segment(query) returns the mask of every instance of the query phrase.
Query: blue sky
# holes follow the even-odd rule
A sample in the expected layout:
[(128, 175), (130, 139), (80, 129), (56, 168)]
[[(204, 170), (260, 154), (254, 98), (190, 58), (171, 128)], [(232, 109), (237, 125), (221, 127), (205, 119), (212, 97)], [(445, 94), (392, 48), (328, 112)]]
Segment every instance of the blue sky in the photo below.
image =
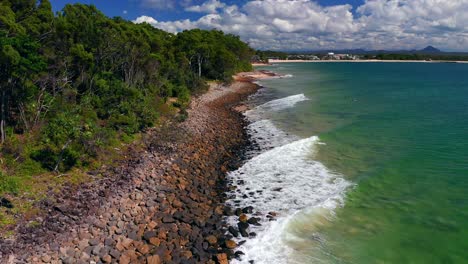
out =
[(110, 17), (119, 16), (138, 23), (146, 22), (156, 27), (175, 33), (191, 28), (219, 29), (229, 33), (237, 34), (255, 48), (281, 50), (350, 49), (354, 48), (375, 49), (421, 49), (428, 45), (432, 45), (447, 51), (468, 51), (468, 0), (111, 0), (52, 0), (55, 12), (61, 9), (68, 3), (78, 3), (93, 4)]
[[(177, 7), (170, 9), (164, 8), (166, 9), (149, 8), (144, 3), (144, 1), (132, 0), (78, 0), (74, 1), (66, 0), (57, 0), (52, 1), (54, 12), (59, 11), (67, 4), (79, 3), (88, 4), (92, 4), (99, 8), (102, 12), (111, 17), (120, 16), (130, 20), (133, 20), (142, 15), (149, 15), (154, 17), (158, 17), (158, 20), (165, 21), (175, 20), (188, 18), (191, 19), (199, 19), (202, 15), (197, 13), (184, 11), (184, 8)], [(358, 6), (364, 3), (364, 0), (321, 0), (317, 2), (324, 6), (329, 6), (345, 4), (350, 4), (354, 6)], [(222, 2), (232, 5), (234, 4), (240, 6), (249, 1), (247, 0), (228, 0)], [(192, 3), (196, 4), (200, 4), (204, 2), (203, 0), (193, 0)], [(183, 1), (175, 1), (178, 2), (183, 3)]]

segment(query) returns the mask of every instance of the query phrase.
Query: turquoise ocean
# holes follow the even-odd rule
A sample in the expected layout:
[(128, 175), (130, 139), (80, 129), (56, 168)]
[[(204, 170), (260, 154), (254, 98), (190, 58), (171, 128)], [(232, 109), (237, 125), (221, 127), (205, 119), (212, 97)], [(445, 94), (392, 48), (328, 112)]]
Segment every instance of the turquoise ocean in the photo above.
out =
[(230, 173), (229, 177), (237, 189), (228, 194), (230, 199), (227, 203), (236, 206), (252, 205), (263, 216), (271, 211), (279, 213), (276, 221), (264, 221), (261, 227), (250, 228), (258, 235), (239, 247), (245, 254), (238, 263), (298, 263), (468, 263), (468, 64), (442, 63), (283, 63), (259, 68), (280, 73), (285, 77), (258, 81), (263, 88), (248, 100), (253, 108), (245, 114), (250, 123), (247, 128), (254, 144), (247, 154), (248, 159), (240, 169)]

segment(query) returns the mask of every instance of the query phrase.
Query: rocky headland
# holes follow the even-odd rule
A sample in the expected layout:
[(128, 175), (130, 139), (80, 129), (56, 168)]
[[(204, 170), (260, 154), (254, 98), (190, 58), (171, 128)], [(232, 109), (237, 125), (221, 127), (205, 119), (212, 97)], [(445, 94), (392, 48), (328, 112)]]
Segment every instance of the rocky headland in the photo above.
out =
[[(252, 212), (252, 208), (227, 208), (224, 203), (228, 186), (225, 177), (228, 171), (236, 169), (241, 163), (243, 150), (249, 140), (244, 130), (245, 122), (240, 112), (245, 108), (240, 103), (259, 88), (251, 82), (256, 78), (271, 77), (269, 72), (240, 73), (232, 85), (226, 86), (213, 84), (208, 92), (192, 100), (188, 113), (188, 119), (181, 123), (173, 123), (162, 128), (148, 131), (144, 136), (145, 151), (128, 151), (124, 164), (111, 168), (107, 167), (88, 173), (103, 176), (100, 180), (63, 190), (60, 195), (52, 194), (37, 205), (46, 213), (28, 221), (24, 220), (16, 228), (14, 238), (0, 240), (0, 263), (198, 263), (227, 263), (230, 259), (243, 253), (234, 251), (238, 244), (231, 239), (233, 235), (249, 236), (247, 229), (249, 224), (257, 224), (254, 218), (248, 219), (245, 215)], [(239, 227), (230, 227), (222, 220), (233, 213), (239, 216)]]

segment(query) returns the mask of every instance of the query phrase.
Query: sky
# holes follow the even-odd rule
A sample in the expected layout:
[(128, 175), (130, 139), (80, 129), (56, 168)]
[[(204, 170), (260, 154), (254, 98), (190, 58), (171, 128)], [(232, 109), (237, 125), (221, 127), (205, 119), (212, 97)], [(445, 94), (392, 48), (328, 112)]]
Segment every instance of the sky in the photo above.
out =
[(311, 50), (356, 49), (360, 48), (368, 50), (383, 49), (391, 50), (412, 49), (421, 49), (429, 45), (434, 46), (445, 51), (468, 51), (468, 0), (262, 0), (80, 0), (76, 1), (64, 0), (51, 0), (55, 11), (61, 10), (65, 4), (78, 2), (95, 5), (109, 17), (119, 16), (137, 23), (148, 23), (158, 28), (175, 33), (193, 28), (216, 29), (235, 34), (255, 48), (266, 50)]

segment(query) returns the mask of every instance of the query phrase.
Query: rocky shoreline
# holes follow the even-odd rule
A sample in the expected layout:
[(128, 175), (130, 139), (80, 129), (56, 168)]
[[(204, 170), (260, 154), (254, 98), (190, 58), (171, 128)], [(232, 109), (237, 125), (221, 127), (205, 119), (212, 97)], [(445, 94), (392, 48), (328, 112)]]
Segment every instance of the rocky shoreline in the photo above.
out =
[[(39, 206), (48, 214), (18, 225), (15, 239), (0, 240), (0, 263), (224, 263), (234, 257), (239, 256), (242, 252), (234, 252), (237, 245), (230, 238), (238, 232), (243, 236), (249, 236), (246, 227), (256, 219), (247, 219), (245, 213), (251, 213), (252, 208), (227, 208), (224, 203), (228, 186), (225, 177), (227, 171), (234, 170), (240, 165), (242, 151), (248, 142), (248, 138), (244, 130), (245, 122), (240, 112), (233, 109), (259, 88), (243, 75), (229, 87), (212, 85), (209, 92), (193, 100), (188, 118), (185, 122), (150, 131), (145, 136), (146, 152), (127, 153), (129, 159), (122, 166), (89, 173), (105, 175), (101, 180), (63, 191), (61, 195), (44, 199)], [(229, 227), (222, 221), (226, 215), (239, 214), (239, 228)]]

